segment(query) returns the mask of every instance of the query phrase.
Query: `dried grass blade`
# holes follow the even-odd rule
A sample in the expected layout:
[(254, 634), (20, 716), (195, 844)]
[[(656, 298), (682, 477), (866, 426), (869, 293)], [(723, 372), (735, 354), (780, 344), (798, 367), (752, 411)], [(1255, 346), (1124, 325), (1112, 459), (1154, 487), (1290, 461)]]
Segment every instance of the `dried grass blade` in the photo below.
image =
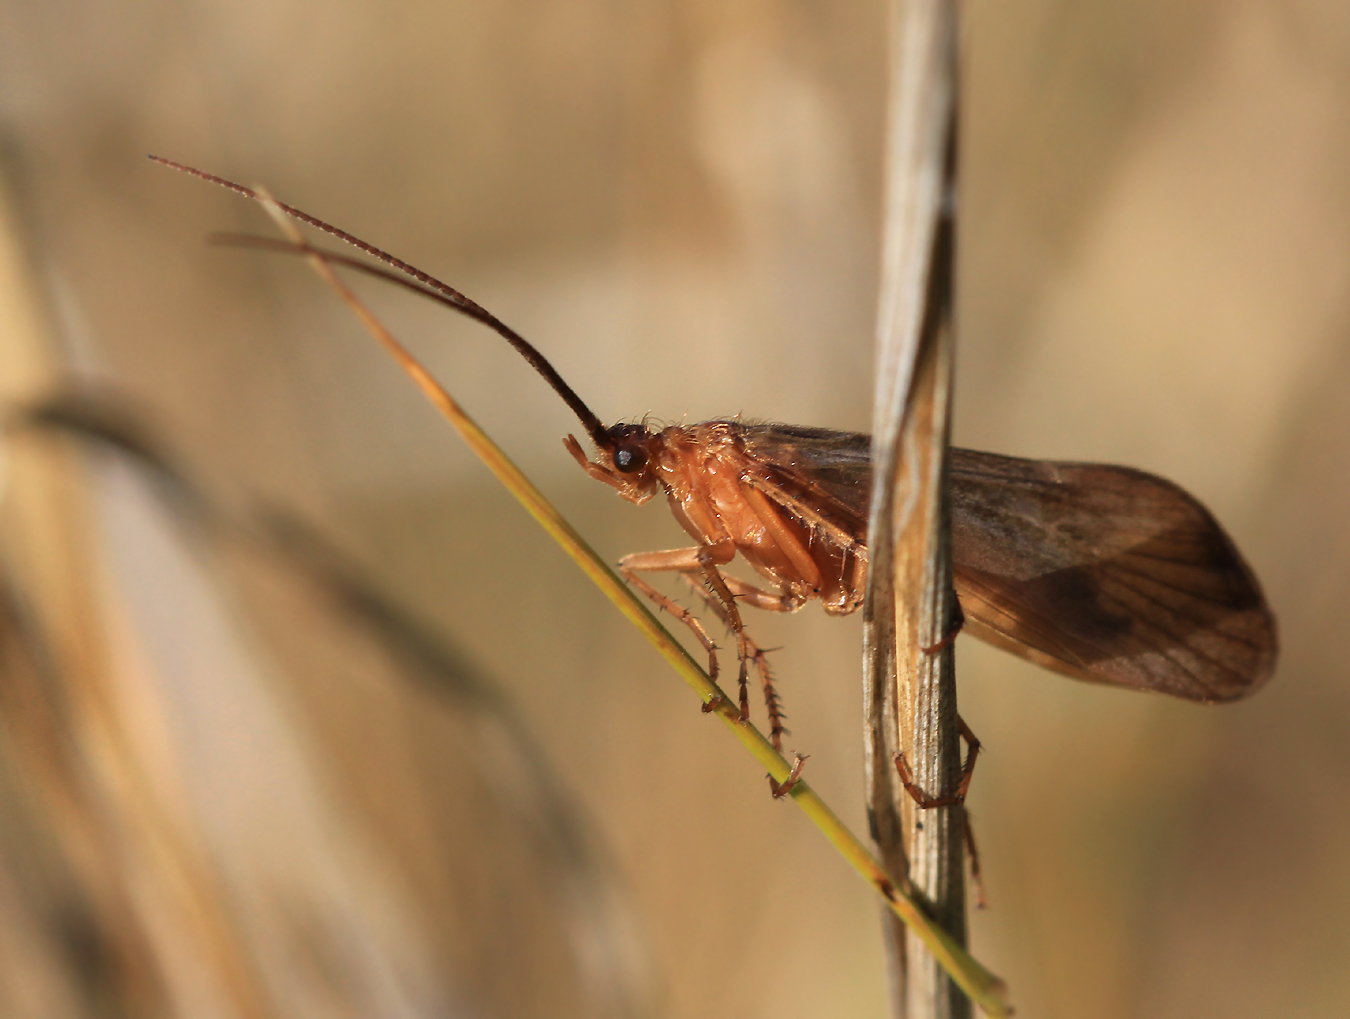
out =
[[(897, 751), (904, 749), (920, 785), (936, 796), (951, 787), (958, 748), (954, 673), (950, 648), (934, 656), (921, 650), (943, 640), (953, 609), (945, 466), (951, 366), (951, 273), (954, 231), (947, 191), (953, 185), (957, 86), (957, 3), (953, 0), (897, 0), (892, 5), (892, 76), (884, 261), (879, 309), (876, 405), (873, 433), (873, 488), (868, 541), (870, 568), (865, 620), (864, 689), (869, 738), (865, 748), (872, 832), (891, 871), (905, 876), (909, 889), (956, 940), (964, 941), (963, 809), (937, 807), (920, 828), (892, 763)], [(942, 976), (947, 967), (922, 939), (889, 925), (894, 1015), (908, 1019), (956, 1019), (969, 1014), (970, 1003)], [(952, 977), (956, 984), (990, 1015), (1008, 1014), (1004, 986), (994, 978), (978, 996)]]

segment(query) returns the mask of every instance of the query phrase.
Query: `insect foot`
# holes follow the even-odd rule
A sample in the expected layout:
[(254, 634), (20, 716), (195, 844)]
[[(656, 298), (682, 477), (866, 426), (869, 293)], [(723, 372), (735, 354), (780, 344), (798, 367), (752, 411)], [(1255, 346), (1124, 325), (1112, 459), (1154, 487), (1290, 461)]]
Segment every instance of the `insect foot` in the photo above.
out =
[(723, 705), (728, 703), (727, 698), (720, 693), (715, 695), (701, 705), (701, 712), (705, 714), (719, 712)]
[(801, 774), (805, 763), (809, 756), (794, 752), (794, 763), (787, 779), (781, 785), (769, 774), (768, 779), (773, 799), (780, 799), (789, 794), (792, 789), (799, 783)]
[(894, 761), (903, 786), (920, 809), (925, 810), (941, 807), (954, 807), (962, 812), (961, 825), (971, 869), (971, 878), (975, 890), (977, 908), (986, 909), (988, 903), (970, 817), (965, 802), (973, 773), (975, 762), (982, 745), (962, 718), (958, 715), (958, 724), (961, 737), (967, 744), (968, 750), (955, 793), (949, 796), (931, 797), (913, 781), (913, 773), (903, 752), (896, 753)]

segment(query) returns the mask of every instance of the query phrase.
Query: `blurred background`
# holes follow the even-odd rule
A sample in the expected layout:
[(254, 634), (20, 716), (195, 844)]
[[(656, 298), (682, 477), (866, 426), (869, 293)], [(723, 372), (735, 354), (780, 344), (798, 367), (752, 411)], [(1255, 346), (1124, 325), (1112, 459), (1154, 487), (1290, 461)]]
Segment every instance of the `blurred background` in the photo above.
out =
[[(62, 390), (103, 393), (100, 412), (70, 399), (12, 423), (4, 464), (0, 720), (0, 1009), (6, 1016), (885, 1016), (886, 993), (877, 902), (794, 809), (770, 799), (758, 769), (491, 478), (302, 264), (203, 245), (210, 230), (271, 230), (249, 203), (146, 162), (150, 151), (269, 189), (455, 284), (533, 340), (606, 420), (731, 415), (857, 430), (869, 427), (886, 66), (884, 3), (512, 0), (431, 3), (10, 0), (0, 8), (0, 97), (5, 233), (0, 254), (0, 396), (11, 409)], [(992, 907), (972, 917), (973, 953), (1007, 980), (1020, 1015), (1040, 1017), (1327, 1016), (1350, 996), (1350, 624), (1350, 8), (1333, 0), (977, 0), (967, 3), (956, 441), (1013, 455), (1125, 462), (1175, 478), (1213, 508), (1253, 563), (1280, 618), (1283, 655), (1275, 680), (1249, 702), (1213, 709), (1072, 683), (965, 639), (958, 645), (962, 713), (986, 745), (970, 800)], [(490, 333), (425, 302), (364, 286), (376, 308), (608, 558), (684, 542), (662, 505), (633, 508), (580, 473), (558, 443), (576, 424), (543, 383)], [(811, 754), (809, 780), (861, 831), (860, 622), (807, 611), (751, 623), (774, 657), (796, 748)]]

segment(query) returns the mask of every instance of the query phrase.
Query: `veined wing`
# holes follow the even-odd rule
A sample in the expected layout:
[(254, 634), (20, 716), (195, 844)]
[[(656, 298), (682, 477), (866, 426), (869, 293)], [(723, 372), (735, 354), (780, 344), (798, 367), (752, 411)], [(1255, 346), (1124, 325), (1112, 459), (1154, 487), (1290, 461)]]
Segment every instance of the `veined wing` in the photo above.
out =
[[(1118, 466), (1029, 460), (954, 448), (950, 460), (955, 585), (971, 634), (1056, 671), (1086, 680), (1162, 692), (1201, 702), (1229, 701), (1246, 695), (1270, 677), (1276, 654), (1276, 626), (1253, 574), (1224, 531), (1204, 507), (1178, 486), (1148, 473)], [(871, 475), (869, 436), (800, 426), (765, 425), (742, 427), (746, 451), (787, 483), (777, 499), (795, 512), (816, 513), (852, 531), (856, 541), (864, 543)]]
[(1211, 514), (1184, 490), (1162, 478), (1129, 468), (1094, 464), (1036, 461), (953, 448), (950, 462), (955, 585), (972, 634), (1050, 668), (1082, 679), (1156, 691), (1202, 702), (1230, 701), (1248, 694), (1270, 677), (1276, 654), (1276, 625), (1252, 572)]
[(771, 485), (763, 488), (767, 495), (804, 521), (817, 525), (837, 542), (864, 552), (871, 484), (870, 435), (803, 426), (770, 424), (766, 425), (738, 425), (738, 432), (746, 454), (766, 470)]

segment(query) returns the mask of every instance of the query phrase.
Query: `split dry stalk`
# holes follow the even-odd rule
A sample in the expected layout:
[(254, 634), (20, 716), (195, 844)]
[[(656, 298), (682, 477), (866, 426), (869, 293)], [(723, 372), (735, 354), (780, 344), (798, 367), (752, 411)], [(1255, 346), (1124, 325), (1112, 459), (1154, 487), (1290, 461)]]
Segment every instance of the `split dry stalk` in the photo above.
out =
[[(921, 811), (903, 788), (893, 761), (903, 750), (918, 786), (931, 796), (947, 796), (957, 788), (960, 766), (954, 666), (950, 644), (936, 654), (925, 650), (945, 643), (956, 615), (951, 568), (951, 540), (946, 475), (952, 365), (952, 291), (957, 85), (958, 8), (955, 0), (897, 0), (892, 13), (892, 79), (885, 256), (878, 324), (878, 369), (873, 447), (874, 481), (868, 541), (871, 570), (866, 606), (864, 662), (867, 778), (873, 833), (885, 864), (957, 943), (965, 942), (964, 809), (957, 806)], [(947, 977), (924, 946), (888, 917), (894, 1015), (908, 1019), (959, 1019), (970, 1014), (970, 1001)]]

